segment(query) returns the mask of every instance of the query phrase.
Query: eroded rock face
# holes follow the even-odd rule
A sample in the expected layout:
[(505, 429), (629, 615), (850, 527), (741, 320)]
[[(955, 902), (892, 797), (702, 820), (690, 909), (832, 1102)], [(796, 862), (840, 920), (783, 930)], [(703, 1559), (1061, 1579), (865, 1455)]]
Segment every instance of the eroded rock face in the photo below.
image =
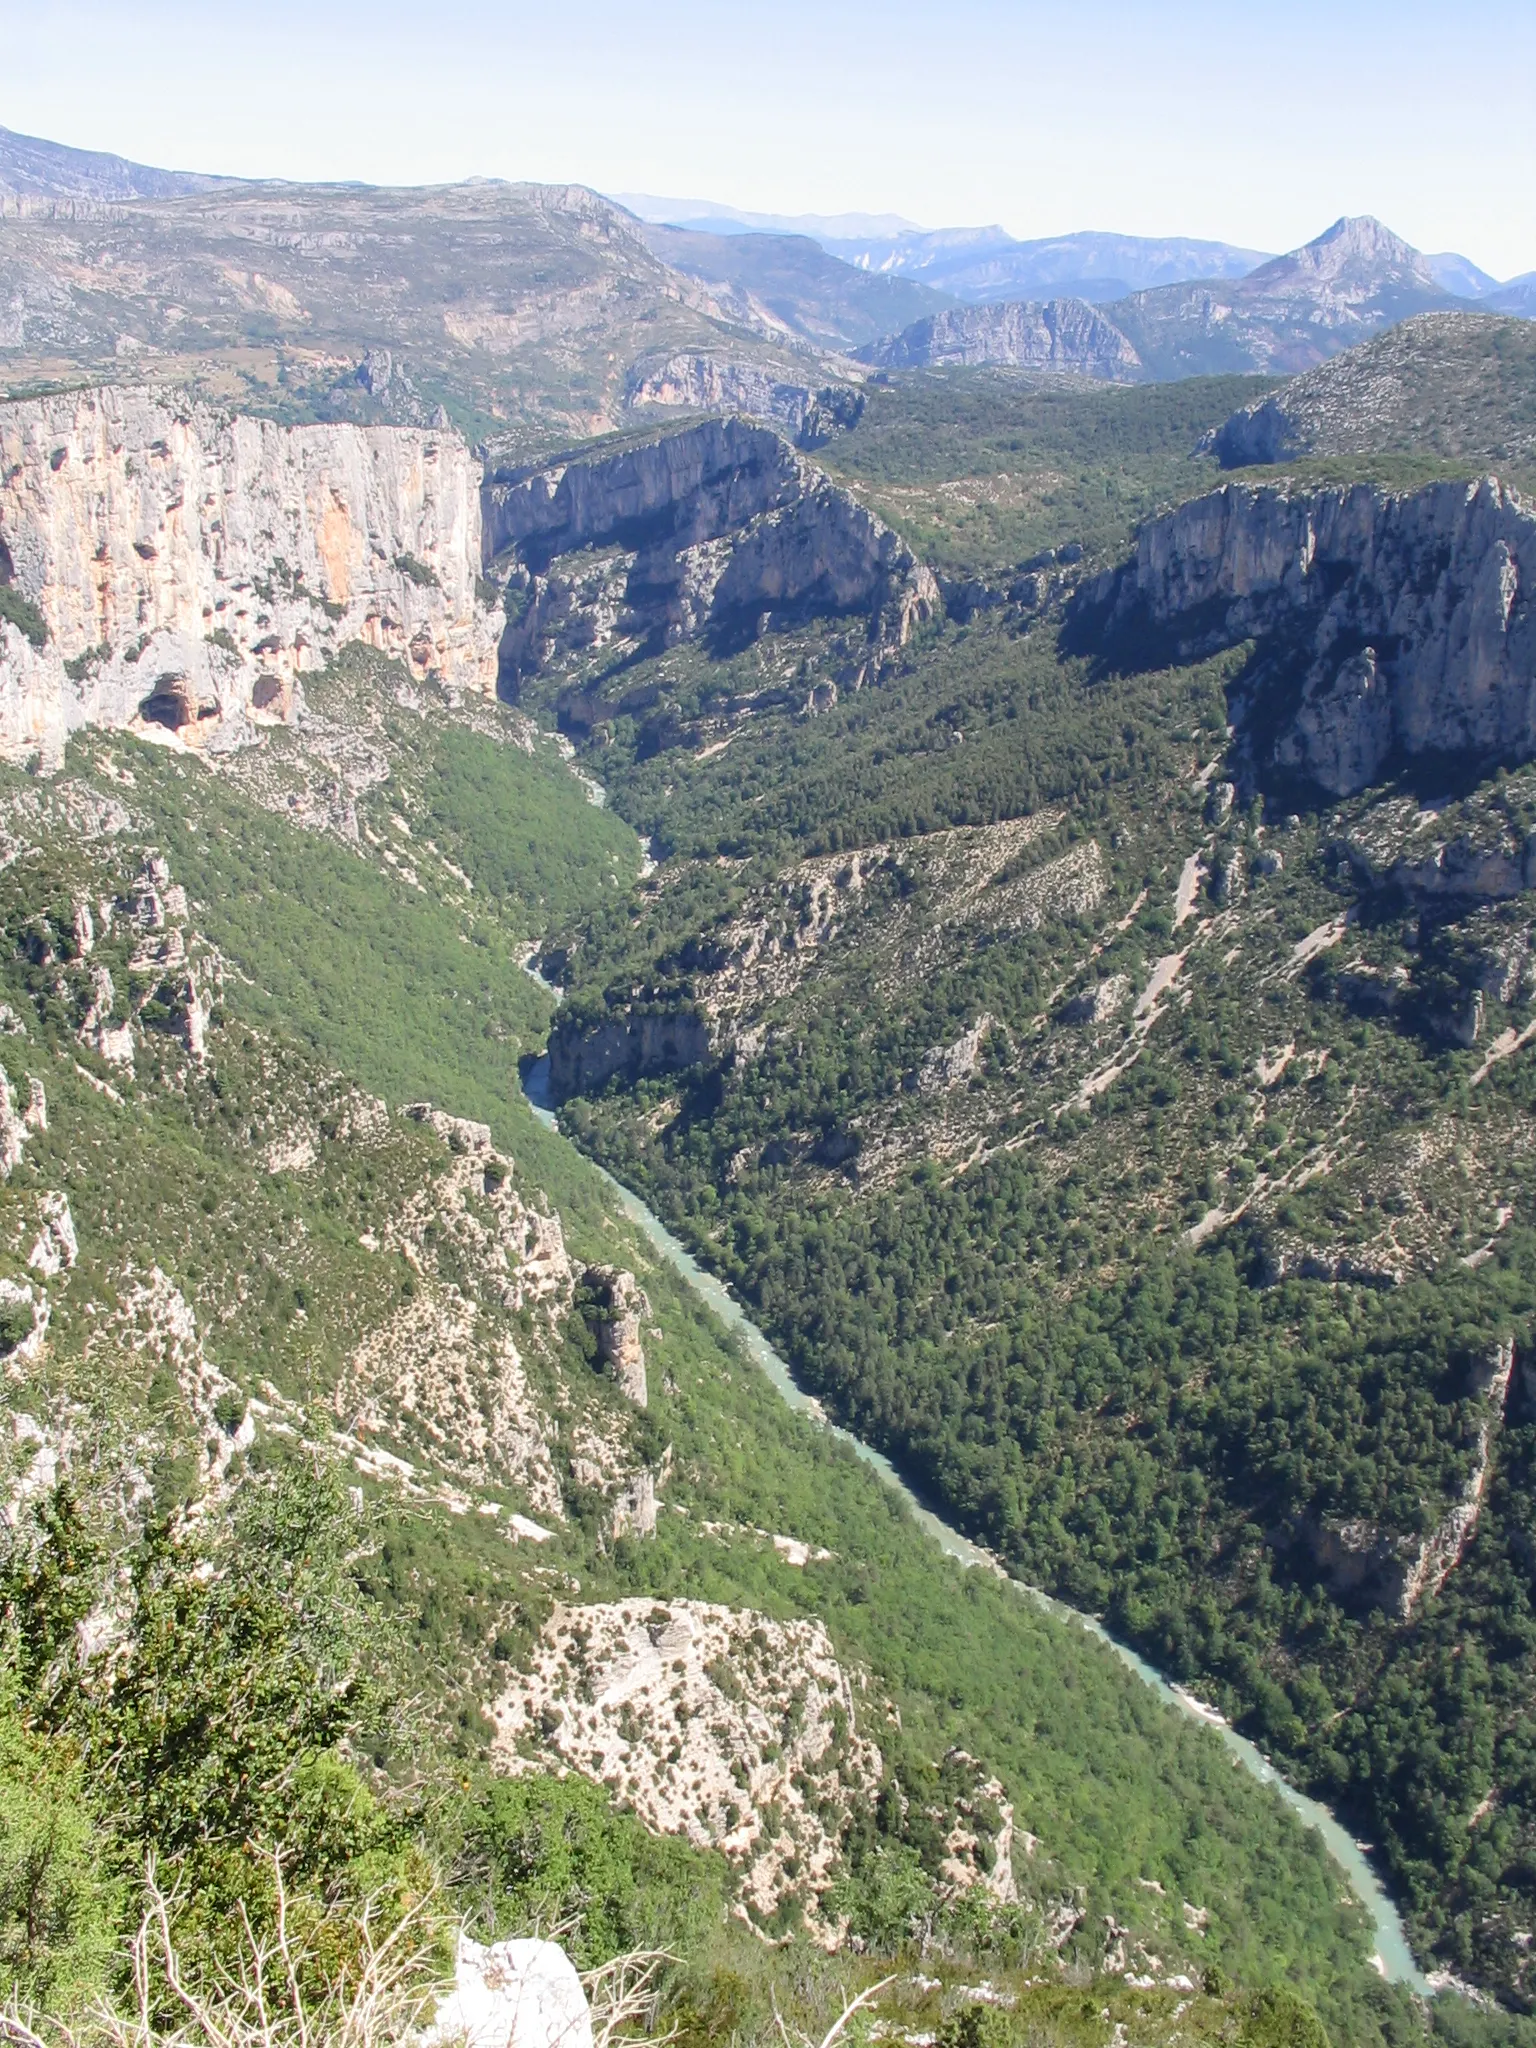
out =
[(1065, 298), (1045, 302), (1023, 301), (957, 307), (944, 310), (860, 351), (860, 358), (883, 367), (902, 368), (948, 365), (995, 365), (1070, 372), (1106, 381), (1133, 382), (1142, 376), (1142, 363), (1131, 341), (1102, 312), (1084, 300)]
[(1085, 597), (1085, 613), (1098, 606), (1110, 644), (1133, 652), (1139, 637), (1186, 660), (1255, 638), (1260, 649), (1236, 711), (1259, 777), (1292, 777), (1334, 797), (1354, 793), (1380, 780), (1393, 764), (1436, 755), (1478, 764), (1522, 762), (1536, 754), (1536, 513), (1492, 478), (1476, 485), (1446, 483), (1399, 495), (1366, 485), (1307, 494), (1229, 486), (1146, 525), (1131, 564), (1098, 580)]
[(814, 1903), (837, 1863), (841, 1831), (855, 1805), (874, 1796), (884, 1772), (880, 1750), (856, 1729), (856, 1685), (840, 1665), (820, 1620), (775, 1621), (761, 1613), (696, 1602), (635, 1600), (607, 1605), (555, 1608), (541, 1634), (529, 1673), (519, 1675), (495, 1710), (503, 1756), (515, 1757), (521, 1744), (547, 1745), (565, 1762), (596, 1781), (613, 1783), (648, 1827), (722, 1849), (742, 1871), (742, 1893), (752, 1911), (765, 1918), (790, 1890)]
[[(710, 421), (618, 454), (579, 459), (534, 472), (503, 472), (488, 479), (483, 496), (487, 555), (515, 558), (532, 578), (528, 597), (501, 644), (501, 669), (506, 687), (543, 668), (560, 645), (600, 644), (616, 631), (639, 642), (666, 647), (715, 626), (756, 631), (775, 614), (868, 613), (874, 665), (939, 608), (938, 584), (891, 529), (797, 455), (776, 432), (737, 420)], [(618, 547), (622, 600), (611, 578), (594, 586), (583, 572), (552, 569), (561, 558), (595, 547)], [(594, 605), (607, 616), (583, 623)]]
[(598, 1091), (612, 1076), (621, 1075), (629, 1081), (683, 1070), (710, 1058), (713, 1045), (707, 1019), (692, 1011), (642, 1012), (621, 1011), (590, 1025), (562, 1014), (558, 1016), (549, 1043), (551, 1090), (557, 1100)]
[(798, 447), (815, 448), (856, 424), (864, 408), (864, 395), (851, 385), (834, 385), (816, 389), (779, 378), (761, 364), (736, 362), (702, 353), (681, 353), (656, 366), (637, 366), (627, 399), (631, 408), (673, 408), (705, 412), (738, 413), (770, 422), (788, 433)]
[[(642, 1319), (650, 1314), (649, 1301), (632, 1273), (610, 1266), (592, 1266), (585, 1270), (582, 1283), (598, 1306), (596, 1333), (600, 1357), (623, 1393), (638, 1406), (645, 1407), (648, 1399), (645, 1357), (641, 1339)], [(654, 1529), (654, 1502), (650, 1519)]]
[(128, 727), (187, 744), (226, 744), (292, 712), (296, 679), (356, 638), (454, 686), (489, 693), (494, 687), (497, 616), (476, 603), (480, 545), (479, 472), (465, 445), (449, 432), (346, 426), (285, 427), (109, 386), (95, 391), (0, 406), (0, 532), (16, 585), (47, 622), (48, 643), (37, 649), (15, 627), (0, 622), (0, 756), (57, 760), (68, 733), (82, 726)]

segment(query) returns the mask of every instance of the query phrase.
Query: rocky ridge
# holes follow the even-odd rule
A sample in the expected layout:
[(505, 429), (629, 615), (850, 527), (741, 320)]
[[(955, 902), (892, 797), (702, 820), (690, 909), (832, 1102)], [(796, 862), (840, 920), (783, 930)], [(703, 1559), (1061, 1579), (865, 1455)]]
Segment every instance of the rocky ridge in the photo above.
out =
[(1536, 456), (1536, 415), (1531, 400), (1536, 328), (1531, 322), (1479, 311), (1423, 313), (1305, 373), (1232, 415), (1214, 435), (1211, 445), (1224, 468), (1274, 464), (1309, 456), (1395, 452), (1468, 458), (1493, 464), (1529, 464)]
[(285, 427), (111, 388), (0, 407), (0, 578), (29, 604), (37, 624), (30, 633), (0, 613), (0, 755), (57, 762), (68, 734), (84, 726), (124, 728), (198, 747), (237, 744), (261, 724), (292, 718), (303, 678), (349, 640), (360, 640), (458, 689), (488, 694), (494, 687), (496, 618), (477, 599), (480, 517), (478, 469), (457, 436), (409, 428)]
[(1003, 302), (945, 310), (918, 321), (895, 336), (860, 349), (858, 359), (886, 369), (990, 365), (1078, 374), (1110, 382), (1137, 381), (1143, 368), (1133, 344), (1104, 313), (1081, 299), (1067, 298), (1045, 301)]

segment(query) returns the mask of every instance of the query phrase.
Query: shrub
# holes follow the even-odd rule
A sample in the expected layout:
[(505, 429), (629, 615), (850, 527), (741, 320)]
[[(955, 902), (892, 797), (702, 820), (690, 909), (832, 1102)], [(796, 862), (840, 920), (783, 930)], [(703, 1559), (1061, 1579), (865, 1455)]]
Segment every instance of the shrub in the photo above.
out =
[(0, 621), (7, 621), (16, 626), (35, 649), (40, 650), (46, 645), (49, 635), (47, 624), (38, 608), (11, 584), (0, 584)]

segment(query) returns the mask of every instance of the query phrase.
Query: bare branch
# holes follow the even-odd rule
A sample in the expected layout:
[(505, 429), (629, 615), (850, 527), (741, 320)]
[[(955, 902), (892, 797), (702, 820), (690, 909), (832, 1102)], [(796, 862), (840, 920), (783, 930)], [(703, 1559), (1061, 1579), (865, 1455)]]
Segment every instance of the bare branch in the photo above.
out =
[(871, 2001), (897, 1979), (893, 1974), (868, 1987), (845, 2005), (843, 2012), (824, 2036), (819, 2048), (831, 2048), (854, 2013)]

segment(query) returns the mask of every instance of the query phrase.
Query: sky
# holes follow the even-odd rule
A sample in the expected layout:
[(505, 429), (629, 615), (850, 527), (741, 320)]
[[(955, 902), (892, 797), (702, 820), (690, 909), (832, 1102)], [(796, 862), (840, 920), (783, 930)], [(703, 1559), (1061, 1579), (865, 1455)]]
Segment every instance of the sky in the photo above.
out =
[(365, 0), (0, 0), (0, 125), (161, 165), (243, 175), (422, 183), (478, 176), (582, 182), (602, 190), (677, 194), (775, 213), (897, 212), (927, 227), (999, 223), (1023, 239), (1087, 228), (1207, 237), (1275, 251), (1299, 245), (1343, 213), (1373, 213), (1424, 251), (1458, 250), (1501, 279), (1536, 268), (1536, 0), (1098, 0), (1074, 6), (1067, 0), (776, 0), (668, 0), (663, 8), (594, 0)]

